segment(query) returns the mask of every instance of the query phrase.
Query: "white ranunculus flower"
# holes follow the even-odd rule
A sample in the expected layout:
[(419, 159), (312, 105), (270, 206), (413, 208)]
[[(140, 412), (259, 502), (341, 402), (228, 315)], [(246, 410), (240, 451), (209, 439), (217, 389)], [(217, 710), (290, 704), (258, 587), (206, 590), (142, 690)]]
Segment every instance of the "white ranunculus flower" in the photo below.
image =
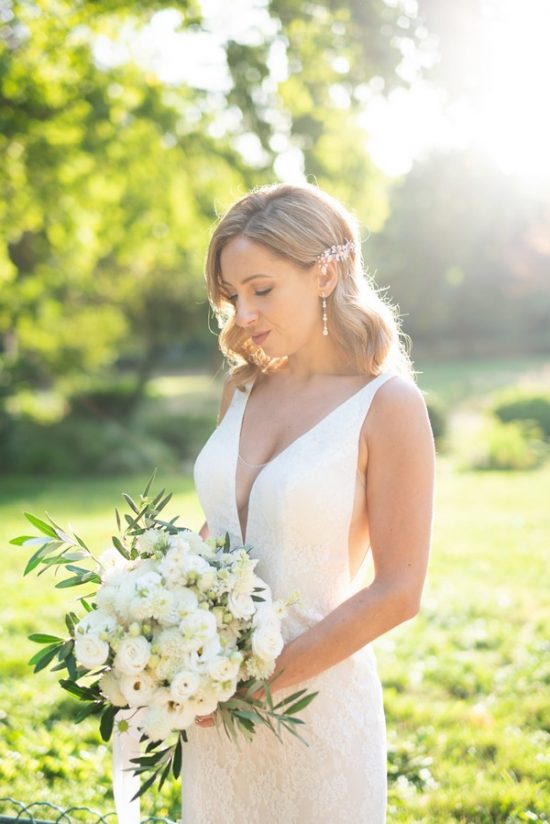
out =
[(108, 612), (101, 609), (96, 609), (87, 613), (78, 623), (76, 629), (76, 635), (91, 634), (98, 636), (103, 640), (108, 640), (116, 631), (118, 627), (118, 623)]
[(217, 633), (203, 643), (200, 655), (200, 662), (203, 663), (207, 662), (218, 655), (221, 651), (221, 646), (219, 634)]
[(168, 535), (161, 530), (150, 528), (136, 538), (136, 547), (140, 553), (149, 554), (168, 545)]
[(170, 617), (173, 611), (174, 601), (173, 593), (168, 590), (159, 587), (150, 591), (143, 595), (136, 595), (129, 604), (128, 611), (128, 615), (131, 620), (142, 621), (149, 619), (155, 619), (163, 622), (166, 617)]
[(180, 620), (193, 612), (197, 609), (199, 602), (196, 594), (190, 589), (186, 587), (182, 587), (177, 592), (175, 596), (175, 608)]
[(253, 632), (251, 640), (253, 654), (266, 661), (272, 661), (278, 657), (284, 647), (284, 642), (280, 627), (277, 622), (269, 622), (256, 627)]
[(245, 593), (243, 594), (233, 591), (228, 594), (228, 608), (234, 617), (240, 619), (247, 619), (253, 616), (256, 602), (254, 602), (251, 596)]
[(98, 608), (112, 615), (116, 615), (116, 608), (118, 593), (118, 588), (115, 586), (104, 584), (97, 591), (95, 600)]
[(162, 577), (159, 572), (152, 570), (143, 570), (138, 569), (136, 572), (137, 577), (135, 583), (135, 591), (138, 596), (142, 597), (146, 597), (163, 586), (163, 582)]
[(116, 671), (125, 675), (135, 675), (143, 671), (149, 660), (151, 653), (151, 646), (145, 637), (140, 635), (136, 637), (126, 636), (119, 645), (114, 661), (113, 666)]
[(116, 583), (119, 579), (121, 574), (127, 570), (129, 565), (127, 561), (115, 547), (109, 547), (100, 555), (98, 560), (100, 565), (99, 575), (104, 583)]
[[(273, 624), (280, 627), (280, 621), (277, 610), (270, 598), (262, 602), (256, 602), (256, 609), (252, 623), (253, 627), (258, 627), (265, 624)], [(259, 593), (263, 596), (263, 593)]]
[(187, 650), (198, 650), (207, 641), (216, 635), (217, 631), (217, 626), (215, 616), (206, 610), (202, 609), (198, 609), (183, 618), (179, 625), (182, 647)]
[(233, 680), (221, 682), (217, 681), (213, 682), (213, 687), (219, 702), (227, 701), (233, 696), (237, 689), (237, 679)]
[(147, 708), (140, 723), (140, 727), (150, 740), (155, 741), (161, 741), (167, 738), (173, 730), (172, 722), (168, 708), (160, 705), (154, 705)]
[(217, 579), (216, 569), (211, 568), (202, 574), (201, 574), (197, 582), (197, 586), (200, 591), (204, 593), (211, 589), (215, 587)]
[(108, 701), (115, 706), (120, 707), (126, 707), (128, 702), (124, 694), (122, 693), (119, 680), (111, 670), (102, 675), (99, 681), (99, 688)]
[(275, 661), (267, 661), (254, 655), (246, 661), (245, 671), (247, 675), (243, 676), (247, 678), (251, 677), (257, 679), (266, 679), (271, 676), (275, 669)]
[(130, 604), (135, 596), (135, 586), (137, 578), (135, 571), (126, 574), (124, 579), (117, 588), (116, 597), (114, 602), (114, 606), (117, 614), (122, 621), (128, 621)]
[(177, 703), (182, 703), (196, 693), (200, 685), (200, 676), (196, 671), (188, 670), (184, 670), (176, 673), (172, 679), (170, 690), (171, 698)]
[(77, 660), (86, 669), (91, 670), (103, 664), (107, 661), (109, 654), (109, 644), (94, 634), (89, 634), (77, 635), (74, 648), (74, 653)]
[(236, 654), (230, 657), (219, 656), (208, 661), (207, 671), (209, 675), (213, 680), (221, 682), (235, 679), (237, 677), (242, 659), (242, 655)]
[(164, 557), (160, 562), (158, 568), (164, 579), (167, 587), (173, 589), (181, 585), (185, 580), (185, 559), (188, 553), (188, 550), (175, 546), (170, 548)]
[(213, 685), (209, 683), (204, 683), (197, 693), (187, 701), (187, 705), (194, 716), (203, 715), (208, 715), (216, 710), (219, 700), (216, 690)]
[(156, 689), (156, 683), (152, 676), (145, 672), (141, 672), (136, 675), (123, 675), (120, 679), (120, 689), (130, 707), (147, 706), (154, 694)]
[(184, 569), (186, 573), (194, 572), (198, 574), (199, 576), (207, 572), (212, 569), (206, 559), (197, 554), (190, 554), (185, 557)]

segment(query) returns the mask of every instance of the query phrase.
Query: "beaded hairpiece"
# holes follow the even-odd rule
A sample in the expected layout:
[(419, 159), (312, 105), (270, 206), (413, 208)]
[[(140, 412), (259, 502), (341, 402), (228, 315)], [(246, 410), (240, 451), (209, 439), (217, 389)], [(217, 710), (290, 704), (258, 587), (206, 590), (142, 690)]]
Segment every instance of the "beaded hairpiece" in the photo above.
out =
[(325, 274), (327, 270), (328, 261), (335, 260), (342, 261), (347, 259), (351, 252), (357, 252), (357, 244), (351, 239), (346, 241), (346, 243), (329, 247), (322, 252), (316, 259), (320, 263), (321, 271)]

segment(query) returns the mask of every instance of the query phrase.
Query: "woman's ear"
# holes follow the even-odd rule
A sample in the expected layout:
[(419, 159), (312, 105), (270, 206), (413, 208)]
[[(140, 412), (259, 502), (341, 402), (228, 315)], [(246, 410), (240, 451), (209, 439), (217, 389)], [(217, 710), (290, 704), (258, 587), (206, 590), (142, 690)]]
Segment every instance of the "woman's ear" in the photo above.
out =
[(335, 288), (338, 280), (337, 263), (334, 259), (330, 261), (323, 261), (318, 264), (319, 268), (318, 283), (320, 293), (322, 293), (326, 296), (330, 295)]

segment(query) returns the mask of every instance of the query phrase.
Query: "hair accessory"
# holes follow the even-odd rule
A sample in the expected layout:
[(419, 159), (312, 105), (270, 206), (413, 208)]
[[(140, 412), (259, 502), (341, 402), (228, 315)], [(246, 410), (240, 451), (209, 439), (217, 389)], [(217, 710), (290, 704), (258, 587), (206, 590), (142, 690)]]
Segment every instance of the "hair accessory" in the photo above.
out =
[(343, 244), (338, 245), (334, 245), (325, 249), (316, 259), (320, 263), (321, 271), (325, 274), (327, 270), (327, 265), (329, 261), (334, 260), (342, 261), (347, 259), (351, 252), (357, 252), (358, 246), (354, 241), (350, 239)]

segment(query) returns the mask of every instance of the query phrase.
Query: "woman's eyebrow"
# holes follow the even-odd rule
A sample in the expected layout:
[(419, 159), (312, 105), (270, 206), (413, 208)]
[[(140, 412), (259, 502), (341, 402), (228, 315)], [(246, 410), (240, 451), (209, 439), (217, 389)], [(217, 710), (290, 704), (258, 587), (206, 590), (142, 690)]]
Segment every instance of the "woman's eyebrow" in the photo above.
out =
[[(258, 273), (251, 275), (241, 281), (241, 286), (252, 280), (257, 278), (266, 277), (272, 277), (274, 276), (262, 273)], [(223, 285), (231, 287), (231, 284), (222, 278), (221, 282)]]

